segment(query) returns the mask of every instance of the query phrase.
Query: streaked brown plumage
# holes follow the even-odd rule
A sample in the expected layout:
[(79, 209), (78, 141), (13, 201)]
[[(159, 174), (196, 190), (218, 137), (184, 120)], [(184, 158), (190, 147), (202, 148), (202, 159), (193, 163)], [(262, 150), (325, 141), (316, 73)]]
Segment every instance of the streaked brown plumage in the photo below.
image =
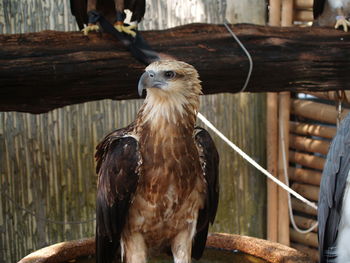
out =
[(157, 61), (148, 66), (139, 83), (139, 92), (147, 88), (147, 97), (134, 122), (127, 127), (111, 133), (98, 145), (96, 155), (99, 178), (97, 202), (97, 227), (96, 232), (97, 262), (112, 262), (120, 245), (122, 257), (126, 263), (144, 263), (149, 255), (163, 251), (171, 251), (176, 263), (190, 263), (191, 257), (200, 258), (203, 252), (207, 236), (209, 222), (213, 223), (218, 205), (218, 154), (210, 136), (203, 128), (195, 128), (196, 114), (198, 110), (201, 87), (196, 70), (186, 63), (177, 61)]

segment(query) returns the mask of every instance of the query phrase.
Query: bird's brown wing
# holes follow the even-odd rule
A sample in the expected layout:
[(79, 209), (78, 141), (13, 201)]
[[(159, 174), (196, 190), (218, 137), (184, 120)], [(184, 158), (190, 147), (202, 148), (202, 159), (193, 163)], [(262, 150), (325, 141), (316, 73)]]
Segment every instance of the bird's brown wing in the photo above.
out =
[(219, 156), (215, 145), (209, 133), (204, 129), (196, 126), (195, 133), (195, 140), (198, 151), (199, 152), (200, 160), (207, 185), (207, 194), (205, 203), (205, 207), (199, 211), (196, 233), (194, 238), (192, 250), (192, 257), (198, 260), (202, 256), (205, 246), (207, 238), (209, 223), (213, 224), (216, 214), (218, 205), (219, 195)]
[(314, 0), (313, 5), (313, 13), (314, 19), (317, 19), (323, 12), (326, 0)]
[(125, 133), (125, 130), (120, 130), (109, 135), (98, 145), (96, 154), (97, 164), (97, 171), (99, 176), (96, 206), (96, 263), (113, 263), (117, 252), (120, 247), (120, 240), (122, 231), (124, 226), (133, 195), (136, 189), (139, 176), (137, 169), (140, 158), (137, 139), (127, 135), (119, 136)]
[(79, 28), (81, 31), (84, 27), (84, 24), (87, 24), (88, 22), (87, 9), (87, 0), (70, 0), (71, 13), (75, 16)]

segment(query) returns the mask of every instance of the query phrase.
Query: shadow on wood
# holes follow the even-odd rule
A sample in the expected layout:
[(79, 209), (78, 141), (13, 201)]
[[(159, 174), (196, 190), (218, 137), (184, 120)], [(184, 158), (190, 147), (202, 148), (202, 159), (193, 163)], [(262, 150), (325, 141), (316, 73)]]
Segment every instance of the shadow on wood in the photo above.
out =
[[(101, 99), (126, 99), (137, 98), (137, 81), (145, 66), (138, 63), (120, 43), (107, 34), (92, 33), (87, 37), (78, 32), (43, 31), (45, 32), (9, 35), (0, 35), (0, 111), (19, 111), (41, 113), (66, 105)], [(350, 89), (350, 76), (347, 71), (350, 66), (350, 35), (343, 32), (325, 28), (269, 27), (249, 25), (235, 25), (233, 29), (252, 55), (254, 63), (253, 75), (246, 91), (253, 92), (282, 91), (297, 91), (306, 90), (313, 91)], [(171, 57), (188, 62), (196, 67), (203, 82), (204, 93), (238, 92), (244, 84), (249, 66), (246, 56), (223, 25), (192, 24), (161, 31), (143, 31), (143, 36), (163, 58)]]

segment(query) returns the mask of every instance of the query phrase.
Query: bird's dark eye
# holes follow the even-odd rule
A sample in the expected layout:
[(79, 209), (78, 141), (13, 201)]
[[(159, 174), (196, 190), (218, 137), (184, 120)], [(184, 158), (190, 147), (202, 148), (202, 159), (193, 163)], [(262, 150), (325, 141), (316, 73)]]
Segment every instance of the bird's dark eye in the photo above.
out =
[(175, 77), (176, 73), (172, 71), (165, 71), (164, 75), (165, 75), (166, 78), (171, 79)]

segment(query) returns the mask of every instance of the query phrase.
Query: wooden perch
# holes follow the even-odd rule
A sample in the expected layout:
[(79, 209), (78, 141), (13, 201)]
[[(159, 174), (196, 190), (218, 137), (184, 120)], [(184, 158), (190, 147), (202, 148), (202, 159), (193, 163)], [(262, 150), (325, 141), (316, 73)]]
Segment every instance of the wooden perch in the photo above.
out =
[[(121, 43), (107, 34), (94, 33), (84, 36), (79, 32), (65, 32), (43, 31), (45, 32), (10, 35), (0, 35), (0, 111), (23, 111), (35, 113), (46, 112), (52, 109), (66, 105), (101, 99), (126, 99), (137, 98), (137, 81), (144, 67), (134, 59)], [(350, 66), (350, 35), (333, 29), (317, 28), (286, 28), (245, 25), (238, 25), (231, 27), (252, 55), (254, 67), (251, 79), (246, 91), (255, 92), (278, 91), (299, 91), (303, 90), (316, 91), (350, 89), (350, 75), (347, 70)], [(247, 57), (223, 25), (192, 24), (163, 31), (146, 31), (141, 34), (163, 58), (170, 57), (185, 61), (195, 66), (199, 71), (205, 94), (240, 91), (246, 79), (249, 66)]]

